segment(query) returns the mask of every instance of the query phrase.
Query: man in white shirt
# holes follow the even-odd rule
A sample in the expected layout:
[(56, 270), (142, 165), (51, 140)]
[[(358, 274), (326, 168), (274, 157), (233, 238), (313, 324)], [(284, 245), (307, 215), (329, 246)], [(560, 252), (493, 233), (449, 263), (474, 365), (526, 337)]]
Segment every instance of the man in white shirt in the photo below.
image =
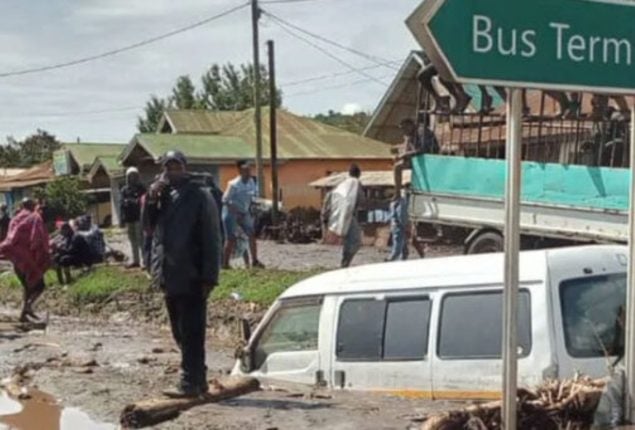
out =
[(240, 161), (236, 163), (240, 175), (229, 181), (223, 197), (223, 208), (222, 215), (223, 225), (225, 229), (226, 241), (223, 257), (223, 268), (227, 269), (230, 267), (229, 262), (236, 246), (237, 234), (237, 228), (242, 229), (249, 239), (249, 245), (251, 257), (252, 267), (264, 268), (257, 257), (257, 247), (254, 224), (254, 219), (251, 213), (251, 208), (253, 201), (258, 195), (258, 188), (256, 182), (252, 176), (251, 167), (248, 161)]

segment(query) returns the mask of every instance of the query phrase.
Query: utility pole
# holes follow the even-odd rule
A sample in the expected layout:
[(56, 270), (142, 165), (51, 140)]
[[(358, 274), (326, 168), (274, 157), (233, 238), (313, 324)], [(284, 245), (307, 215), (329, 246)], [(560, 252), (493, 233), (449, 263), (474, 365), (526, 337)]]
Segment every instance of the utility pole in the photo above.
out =
[(258, 0), (251, 0), (252, 20), (253, 48), (254, 87), (255, 125), (256, 151), (256, 163), (257, 177), (260, 197), (265, 197), (264, 176), (262, 150), (262, 135), (261, 112), (260, 70), (259, 41), (259, 26), (260, 10), (258, 4)]
[(272, 216), (272, 223), (275, 227), (278, 222), (279, 201), (278, 178), (277, 153), (277, 133), (276, 110), (276, 95), (275, 72), (275, 57), (274, 42), (270, 39), (267, 43), (268, 49), (269, 86), (270, 120), (270, 157), (272, 188), (272, 197), (273, 201)]

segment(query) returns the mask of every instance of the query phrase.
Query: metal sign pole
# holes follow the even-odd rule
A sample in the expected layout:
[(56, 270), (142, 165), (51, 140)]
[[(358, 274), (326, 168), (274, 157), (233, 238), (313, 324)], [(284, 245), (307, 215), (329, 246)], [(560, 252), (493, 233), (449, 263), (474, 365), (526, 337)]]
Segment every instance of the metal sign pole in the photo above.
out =
[(520, 213), (521, 171), (522, 133), (522, 89), (509, 89), (507, 112), (507, 128), (506, 151), (507, 166), (505, 202), (504, 259), (503, 319), (502, 357), (503, 361), (503, 430), (517, 430), (517, 327), (519, 276)]
[(635, 374), (635, 290), (635, 198), (635, 99), (634, 97), (631, 107), (630, 140), (630, 169), (631, 177), (630, 192), (629, 215), (629, 243), (628, 276), (627, 287), (625, 329), (625, 345), (626, 377), (627, 381), (624, 410), (626, 421), (632, 423), (635, 415)]

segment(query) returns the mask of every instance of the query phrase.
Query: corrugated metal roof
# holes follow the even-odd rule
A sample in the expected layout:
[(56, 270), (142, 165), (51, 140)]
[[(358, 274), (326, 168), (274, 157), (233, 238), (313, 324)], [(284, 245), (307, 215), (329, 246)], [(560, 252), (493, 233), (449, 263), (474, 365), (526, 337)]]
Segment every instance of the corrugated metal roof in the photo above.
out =
[(419, 87), (417, 76), (424, 65), (423, 52), (413, 51), (408, 56), (389, 88), (380, 101), (363, 133), (364, 136), (393, 144), (402, 142), (402, 132), (399, 127), (401, 121), (406, 118), (414, 118), (417, 110), (417, 98)]
[(53, 169), (53, 163), (52, 160), (32, 167), (16, 175), (10, 176), (0, 180), (0, 191), (9, 191), (13, 189), (27, 187), (46, 183), (52, 181), (55, 176)]
[[(316, 158), (339, 159), (391, 159), (390, 148), (382, 142), (364, 137), (338, 128), (327, 125), (313, 119), (296, 115), (282, 109), (277, 111), (278, 155), (279, 159), (312, 159)], [(186, 111), (187, 115), (175, 115), (178, 111), (167, 111), (165, 115), (171, 123), (176, 122), (176, 129), (178, 133), (201, 133), (200, 125), (206, 123), (214, 124), (207, 132), (226, 136), (238, 136), (251, 145), (251, 152), (248, 158), (255, 156), (255, 127), (253, 119), (254, 113), (253, 108), (245, 111), (226, 115), (227, 124), (219, 130), (217, 120), (222, 117), (216, 113), (202, 110)], [(269, 157), (269, 137), (270, 133), (269, 120), (269, 109), (263, 109), (262, 122), (263, 146), (263, 157)], [(186, 121), (179, 122), (184, 117)]]
[[(394, 187), (394, 173), (391, 171), (363, 171), (360, 180), (364, 187)], [(337, 187), (338, 185), (348, 177), (348, 172), (342, 172), (338, 173), (335, 173), (317, 180), (311, 183), (310, 186), (316, 188), (326, 188), (328, 189)], [(403, 184), (409, 184), (411, 180), (411, 171), (408, 170), (403, 172)]]
[(119, 162), (118, 157), (97, 157), (91, 166), (87, 174), (87, 178), (89, 182), (92, 182), (94, 177), (98, 173), (100, 169), (103, 169), (110, 178), (123, 176), (124, 172), (124, 168)]
[[(220, 111), (214, 112), (198, 110), (184, 110), (168, 109), (163, 116), (158, 127), (159, 131), (166, 130), (166, 122), (171, 132), (177, 134), (181, 133), (194, 134), (218, 134), (229, 125), (239, 120), (244, 116), (244, 112), (232, 111)], [(201, 115), (202, 111), (206, 115)]]
[(137, 134), (122, 156), (124, 162), (136, 146), (140, 146), (156, 161), (169, 150), (179, 150), (185, 154), (190, 161), (232, 160), (253, 158), (254, 153), (253, 148), (240, 138), (232, 136), (204, 135), (155, 134)]
[(73, 158), (82, 169), (88, 169), (94, 162), (97, 157), (117, 157), (122, 153), (126, 146), (125, 144), (101, 143), (65, 143), (61, 146), (63, 150), (68, 150)]

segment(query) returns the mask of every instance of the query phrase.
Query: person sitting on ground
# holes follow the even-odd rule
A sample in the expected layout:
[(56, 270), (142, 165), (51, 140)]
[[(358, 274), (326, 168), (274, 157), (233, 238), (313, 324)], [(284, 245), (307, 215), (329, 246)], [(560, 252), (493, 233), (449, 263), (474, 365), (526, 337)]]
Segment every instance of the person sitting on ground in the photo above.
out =
[(83, 237), (87, 243), (90, 254), (89, 261), (93, 264), (101, 263), (105, 260), (106, 246), (103, 233), (97, 225), (93, 223), (90, 215), (79, 216), (75, 221), (76, 228), (75, 232)]
[(15, 272), (24, 290), (24, 296), (23, 305), (20, 317), (20, 322), (27, 322), (29, 317), (39, 319), (33, 310), (34, 303), (41, 295), (45, 288), (44, 275), (50, 264), (49, 243), (49, 236), (41, 216), (35, 209), (35, 203), (30, 199), (24, 199), (20, 209), (16, 215), (11, 221), (6, 239), (0, 245), (0, 259), (8, 259), (13, 263)]
[(251, 267), (263, 268), (264, 266), (258, 259), (255, 227), (253, 215), (251, 213), (252, 205), (254, 200), (258, 195), (258, 188), (256, 182), (252, 176), (251, 167), (248, 161), (243, 160), (236, 163), (240, 175), (228, 183), (223, 199), (222, 219), (225, 231), (225, 236), (226, 242), (223, 255), (223, 268), (227, 269), (231, 268), (229, 263), (234, 251), (236, 244), (236, 227), (240, 226), (249, 239), (249, 245), (252, 262)]
[(58, 280), (61, 285), (67, 285), (72, 283), (71, 268), (90, 267), (92, 264), (91, 252), (87, 243), (83, 236), (74, 230), (69, 223), (64, 223), (60, 229), (60, 235), (55, 247), (53, 258)]
[(8, 209), (7, 205), (3, 203), (0, 206), (0, 242), (4, 241), (7, 235), (11, 218)]

